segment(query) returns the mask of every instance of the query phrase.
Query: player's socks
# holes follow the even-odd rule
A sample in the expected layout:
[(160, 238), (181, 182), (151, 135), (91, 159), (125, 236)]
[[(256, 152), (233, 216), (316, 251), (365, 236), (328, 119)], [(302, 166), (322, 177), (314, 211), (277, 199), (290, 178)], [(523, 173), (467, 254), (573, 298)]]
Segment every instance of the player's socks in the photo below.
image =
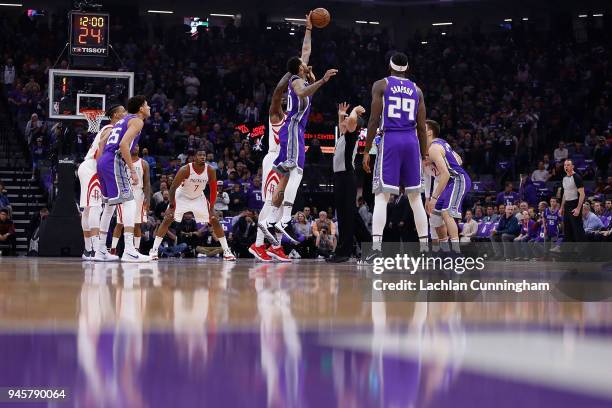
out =
[(157, 253), (161, 244), (163, 240), (163, 237), (160, 237), (156, 236), (154, 240), (154, 242), (151, 252)]
[(140, 248), (141, 237), (136, 237), (135, 235), (134, 240), (134, 245), (137, 250), (141, 249)]
[(116, 249), (120, 238), (118, 237), (113, 236), (112, 239), (111, 245), (111, 249)]
[(440, 243), (438, 242), (432, 242), (432, 251), (435, 252), (439, 252), (440, 250)]
[(419, 237), (420, 248), (420, 252), (427, 252), (428, 248), (428, 237), (426, 236), (422, 237)]
[(449, 241), (446, 239), (440, 241), (440, 247), (443, 252), (449, 252), (450, 250)]
[(459, 253), (461, 252), (460, 247), (460, 243), (459, 239), (451, 239), (451, 247), (454, 252)]
[(219, 237), (219, 241), (224, 251), (229, 251), (229, 247), (227, 243), (227, 240), (225, 236), (224, 236), (220, 238)]
[(382, 235), (374, 235), (373, 238), (372, 250), (380, 251), (382, 248)]
[(292, 204), (286, 204), (282, 206), (282, 213), (281, 222), (284, 224), (288, 224), (291, 220)]
[[(124, 232), (123, 237), (124, 235), (124, 241), (125, 250), (134, 250), (134, 236), (133, 232)], [(113, 240), (115, 239), (114, 237)]]
[(85, 249), (87, 252), (91, 252), (93, 249), (92, 245), (92, 241), (90, 237), (84, 237)]

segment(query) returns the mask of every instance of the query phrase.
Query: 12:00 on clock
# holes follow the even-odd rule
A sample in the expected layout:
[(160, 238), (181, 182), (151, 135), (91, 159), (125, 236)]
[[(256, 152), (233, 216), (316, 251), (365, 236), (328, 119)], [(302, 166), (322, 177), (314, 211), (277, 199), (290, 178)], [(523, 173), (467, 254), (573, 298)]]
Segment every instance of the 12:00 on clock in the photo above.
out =
[(70, 35), (70, 53), (74, 56), (108, 56), (109, 15), (104, 13), (92, 13), (74, 11), (70, 13), (71, 30)]

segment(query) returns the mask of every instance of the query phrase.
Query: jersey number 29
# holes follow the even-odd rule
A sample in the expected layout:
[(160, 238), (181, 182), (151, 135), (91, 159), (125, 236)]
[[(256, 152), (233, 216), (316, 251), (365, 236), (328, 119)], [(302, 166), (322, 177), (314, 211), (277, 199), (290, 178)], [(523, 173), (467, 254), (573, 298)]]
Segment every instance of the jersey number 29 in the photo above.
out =
[(401, 118), (401, 112), (397, 112), (400, 110), (408, 113), (408, 119), (414, 122), (415, 118), (415, 100), (413, 99), (396, 97), (390, 96), (389, 101), (390, 103), (388, 107), (388, 117), (391, 118), (397, 119)]

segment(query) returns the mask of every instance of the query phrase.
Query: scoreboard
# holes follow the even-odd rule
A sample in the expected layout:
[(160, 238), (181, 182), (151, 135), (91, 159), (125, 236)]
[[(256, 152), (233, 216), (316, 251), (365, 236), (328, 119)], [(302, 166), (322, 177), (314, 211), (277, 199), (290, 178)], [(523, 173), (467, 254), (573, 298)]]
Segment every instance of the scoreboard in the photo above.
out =
[(89, 12), (73, 11), (69, 14), (70, 24), (70, 31), (69, 35), (70, 41), (70, 54), (74, 56), (108, 56), (109, 48), (109, 14), (105, 13)]

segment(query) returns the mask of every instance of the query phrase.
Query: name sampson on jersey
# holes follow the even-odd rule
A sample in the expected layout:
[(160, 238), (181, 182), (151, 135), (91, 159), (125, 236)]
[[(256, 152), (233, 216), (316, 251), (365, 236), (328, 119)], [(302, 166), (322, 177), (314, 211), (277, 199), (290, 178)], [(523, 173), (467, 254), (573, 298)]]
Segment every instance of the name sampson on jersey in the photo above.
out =
[(410, 88), (407, 87), (403, 85), (395, 85), (397, 86), (392, 86), (390, 89), (392, 93), (396, 94), (397, 93), (402, 93), (407, 94), (411, 96), (412, 95), (414, 91)]
[(525, 280), (514, 282), (503, 280), (503, 282), (483, 282), (479, 280), (473, 280), (469, 282), (458, 282), (451, 280), (443, 280), (435, 282), (420, 279), (417, 281), (412, 281), (405, 279), (393, 282), (387, 282), (379, 279), (373, 281), (372, 286), (375, 291), (469, 291), (479, 291), (510, 292), (520, 293), (524, 291), (550, 291), (550, 283), (546, 282), (529, 282)]

